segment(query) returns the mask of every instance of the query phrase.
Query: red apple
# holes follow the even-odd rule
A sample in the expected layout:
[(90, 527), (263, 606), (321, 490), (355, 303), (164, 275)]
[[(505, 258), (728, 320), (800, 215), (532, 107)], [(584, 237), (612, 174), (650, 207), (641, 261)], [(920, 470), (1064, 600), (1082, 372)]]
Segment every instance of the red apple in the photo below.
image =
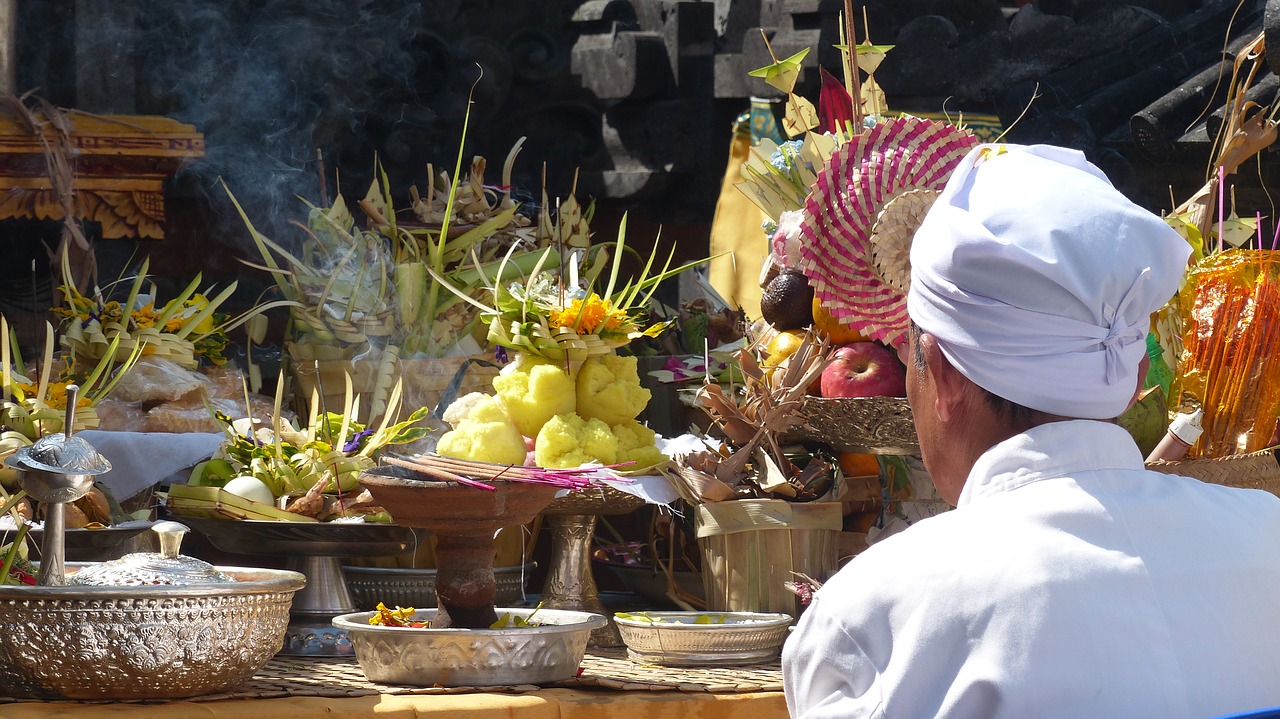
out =
[(820, 375), (820, 396), (830, 398), (868, 397), (877, 396), (904, 397), (906, 393), (906, 369), (894, 351), (876, 342), (866, 341), (846, 344), (836, 349), (832, 360)]

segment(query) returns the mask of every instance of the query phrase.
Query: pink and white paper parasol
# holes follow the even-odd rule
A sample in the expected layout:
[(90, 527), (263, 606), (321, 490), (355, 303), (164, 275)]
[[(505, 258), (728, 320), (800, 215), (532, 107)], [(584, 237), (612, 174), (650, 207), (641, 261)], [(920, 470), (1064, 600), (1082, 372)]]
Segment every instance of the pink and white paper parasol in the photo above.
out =
[(907, 324), (906, 295), (909, 285), (909, 252), (912, 235), (958, 163), (978, 141), (975, 135), (946, 123), (910, 117), (884, 121), (837, 149), (821, 170), (806, 201), (801, 232), (800, 267), (830, 315), (867, 337), (895, 346), (905, 342)]

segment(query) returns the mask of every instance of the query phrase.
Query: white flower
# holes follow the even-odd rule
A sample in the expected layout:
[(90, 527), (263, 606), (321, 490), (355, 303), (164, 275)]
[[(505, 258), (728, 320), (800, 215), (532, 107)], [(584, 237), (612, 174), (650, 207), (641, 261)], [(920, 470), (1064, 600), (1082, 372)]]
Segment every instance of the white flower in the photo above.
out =
[(771, 242), (772, 253), (782, 266), (790, 268), (798, 268), (800, 261), (800, 228), (805, 213), (801, 210), (783, 211), (778, 218), (778, 227), (773, 236)]

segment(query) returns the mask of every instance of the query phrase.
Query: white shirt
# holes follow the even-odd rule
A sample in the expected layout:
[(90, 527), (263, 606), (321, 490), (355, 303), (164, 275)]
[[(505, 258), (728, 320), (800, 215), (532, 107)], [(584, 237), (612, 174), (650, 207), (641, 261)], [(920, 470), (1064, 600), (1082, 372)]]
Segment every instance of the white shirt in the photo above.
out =
[(784, 647), (783, 666), (787, 703), (793, 718), (848, 717), (1136, 718), (1149, 717), (1198, 719), (1280, 704), (1280, 498), (1261, 491), (1233, 489), (1144, 470), (1140, 453), (1123, 428), (1099, 421), (1069, 421), (1043, 425), (992, 447), (975, 464), (955, 510), (925, 520), (867, 549), (822, 587)]

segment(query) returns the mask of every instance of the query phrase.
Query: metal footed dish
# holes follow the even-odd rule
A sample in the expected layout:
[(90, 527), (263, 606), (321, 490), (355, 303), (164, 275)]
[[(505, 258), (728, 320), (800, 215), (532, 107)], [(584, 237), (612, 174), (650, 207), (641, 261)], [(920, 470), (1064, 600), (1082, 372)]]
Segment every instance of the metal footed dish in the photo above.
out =
[(777, 613), (724, 612), (655, 611), (631, 614), (617, 613), (614, 618), (631, 660), (641, 663), (671, 666), (731, 666), (770, 662), (778, 657), (792, 620), (789, 615)]
[[(591, 631), (606, 624), (606, 618), (599, 614), (566, 610), (497, 608), (499, 616), (508, 613), (515, 617), (528, 618), (536, 612), (533, 620), (538, 626), (495, 629), (440, 629), (393, 627), (368, 624), (374, 612), (365, 612), (334, 617), (333, 625), (349, 633), (361, 669), (369, 681), (416, 686), (496, 686), (546, 683), (573, 678), (584, 656)], [(418, 610), (412, 620), (429, 621), (435, 616), (436, 610)]]
[[(373, 611), (380, 602), (390, 607), (436, 608), (436, 569), (389, 568), (353, 566), (343, 566), (343, 573), (354, 598), (356, 607), (362, 611)], [(525, 585), (536, 566), (536, 562), (507, 567), (494, 567), (496, 586), (495, 605), (510, 606), (525, 603)]]
[(300, 522), (257, 520), (221, 519), (181, 516), (179, 520), (205, 535), (212, 544), (222, 551), (239, 554), (259, 555), (364, 556), (393, 555), (405, 552), (415, 541), (414, 530), (403, 526), (381, 523), (329, 522)]
[[(134, 524), (97, 528), (84, 528), (66, 529), (64, 534), (65, 560), (71, 562), (94, 562), (114, 559), (137, 549), (132, 548), (132, 540), (150, 528), (152, 522), (142, 522)], [(37, 550), (43, 546), (43, 530), (34, 528), (28, 531), (28, 538)], [(13, 530), (0, 531), (0, 544), (10, 542), (17, 532)], [(38, 551), (32, 554), (33, 560), (39, 559)]]

